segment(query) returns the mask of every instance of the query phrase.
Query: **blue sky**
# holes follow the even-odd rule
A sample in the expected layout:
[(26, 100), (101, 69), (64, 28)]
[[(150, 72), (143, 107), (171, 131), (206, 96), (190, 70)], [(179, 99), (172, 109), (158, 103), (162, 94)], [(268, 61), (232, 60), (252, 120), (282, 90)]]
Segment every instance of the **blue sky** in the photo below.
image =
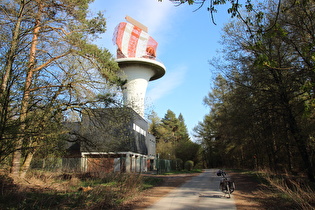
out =
[(92, 12), (103, 11), (107, 20), (107, 32), (95, 43), (101, 47), (109, 49), (111, 53), (115, 55), (116, 47), (112, 42), (114, 28), (121, 22), (125, 22), (125, 16), (128, 15), (147, 26), (149, 34), (158, 42), (157, 55), (157, 60), (163, 63), (166, 67), (166, 74), (158, 80), (153, 81), (149, 83), (146, 95), (146, 113), (154, 110), (160, 118), (163, 118), (169, 108), (178, 116), (181, 112), (185, 120), (189, 134), (192, 134), (192, 130), (203, 118), (210, 110), (203, 103), (203, 99), (210, 91), (212, 75), (208, 61), (217, 54), (217, 50), (221, 47), (218, 42), (221, 36), (223, 24), (228, 22), (229, 16), (226, 12), (226, 6), (220, 7), (218, 12), (215, 16), (217, 25), (214, 25), (211, 20), (210, 15), (205, 6), (197, 11), (193, 12), (198, 6), (181, 5), (177, 7), (167, 0), (160, 2), (157, 0), (117, 0), (113, 1), (105, 0), (96, 0), (91, 6)]

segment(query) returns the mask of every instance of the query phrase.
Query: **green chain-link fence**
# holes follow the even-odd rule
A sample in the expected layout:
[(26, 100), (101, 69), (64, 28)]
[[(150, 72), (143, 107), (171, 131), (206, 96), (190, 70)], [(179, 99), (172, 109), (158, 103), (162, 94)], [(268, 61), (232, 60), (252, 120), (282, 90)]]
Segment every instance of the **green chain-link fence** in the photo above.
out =
[(157, 159), (156, 162), (157, 173), (160, 174), (166, 173), (172, 171), (179, 171), (183, 169), (183, 161), (179, 159), (175, 160), (169, 160), (161, 159)]

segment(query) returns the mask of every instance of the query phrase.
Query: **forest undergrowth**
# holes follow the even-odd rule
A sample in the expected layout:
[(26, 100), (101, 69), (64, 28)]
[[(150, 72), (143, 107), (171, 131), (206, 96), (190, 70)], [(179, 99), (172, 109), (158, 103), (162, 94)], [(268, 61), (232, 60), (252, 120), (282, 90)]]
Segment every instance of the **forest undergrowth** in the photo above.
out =
[(83, 174), (68, 174), (58, 173), (60, 174), (39, 171), (35, 171), (27, 175), (26, 179), (20, 180), (15, 183), (8, 175), (0, 175), (0, 209), (118, 209), (127, 201), (135, 196), (140, 192), (159, 184), (163, 179), (152, 177), (144, 177), (139, 174), (111, 173), (101, 175)]
[(267, 209), (271, 210), (276, 209), (301, 209), (306, 210), (311, 209), (315, 209), (315, 183), (310, 182), (305, 175), (294, 175), (287, 173), (274, 173), (269, 170), (252, 171), (244, 170), (231, 170), (232, 176), (236, 183), (236, 189), (234, 197), (236, 201), (237, 209)]
[[(133, 209), (133, 200), (141, 200), (145, 190), (159, 186), (171, 175), (156, 175), (145, 176), (142, 174), (119, 173), (97, 174), (82, 174), (56, 173), (40, 171), (32, 171), (26, 178), (15, 182), (8, 176), (4, 174), (0, 174), (0, 209), (104, 209)], [(247, 206), (251, 205), (250, 201), (254, 200), (260, 207), (273, 206), (275, 207), (284, 206), (290, 209), (315, 209), (315, 187), (314, 183), (308, 182), (306, 177), (302, 176), (297, 177), (287, 174), (276, 175), (268, 171), (232, 171), (233, 176), (245, 175), (246, 179), (238, 179), (236, 182), (236, 192), (242, 193), (242, 198), (235, 196), (235, 199), (243, 199), (242, 202), (247, 202)], [(257, 194), (253, 194), (253, 183), (257, 184), (255, 188)], [(183, 183), (183, 180), (178, 181)], [(176, 180), (172, 178), (172, 181)]]
[(276, 194), (291, 201), (297, 206), (302, 209), (315, 209), (315, 183), (309, 182), (306, 176), (293, 176), (287, 173), (279, 175), (274, 175), (270, 173), (261, 172), (261, 176), (266, 180), (269, 185), (277, 191)]

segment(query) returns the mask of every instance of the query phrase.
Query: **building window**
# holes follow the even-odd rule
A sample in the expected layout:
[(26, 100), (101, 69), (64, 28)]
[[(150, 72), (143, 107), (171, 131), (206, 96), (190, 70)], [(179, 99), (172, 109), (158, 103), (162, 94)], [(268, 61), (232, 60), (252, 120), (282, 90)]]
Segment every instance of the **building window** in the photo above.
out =
[(146, 131), (144, 130), (140, 127), (134, 123), (133, 124), (133, 130), (134, 130), (139, 133), (145, 136), (146, 136)]

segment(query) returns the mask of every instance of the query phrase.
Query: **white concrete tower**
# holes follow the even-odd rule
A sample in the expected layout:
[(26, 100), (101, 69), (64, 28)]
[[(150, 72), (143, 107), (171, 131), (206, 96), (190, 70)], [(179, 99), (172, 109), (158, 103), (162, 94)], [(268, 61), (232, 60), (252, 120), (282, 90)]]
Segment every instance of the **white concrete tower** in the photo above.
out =
[(144, 105), (146, 90), (149, 82), (161, 78), (165, 73), (165, 66), (161, 63), (155, 60), (144, 58), (122, 58), (115, 60), (118, 62), (119, 66), (126, 76), (127, 82), (124, 87), (123, 94), (123, 100), (125, 105), (130, 107), (134, 109), (140, 116), (144, 117)]
[(116, 27), (113, 40), (117, 46), (117, 61), (119, 66), (123, 72), (122, 78), (128, 80), (124, 87), (123, 96), (124, 104), (134, 109), (140, 116), (144, 117), (144, 103), (147, 86), (149, 81), (155, 80), (161, 78), (166, 72), (165, 66), (161, 63), (155, 60), (156, 54), (156, 50), (158, 43), (147, 33), (148, 31), (147, 27), (128, 16), (125, 19), (130, 23), (122, 22)]

